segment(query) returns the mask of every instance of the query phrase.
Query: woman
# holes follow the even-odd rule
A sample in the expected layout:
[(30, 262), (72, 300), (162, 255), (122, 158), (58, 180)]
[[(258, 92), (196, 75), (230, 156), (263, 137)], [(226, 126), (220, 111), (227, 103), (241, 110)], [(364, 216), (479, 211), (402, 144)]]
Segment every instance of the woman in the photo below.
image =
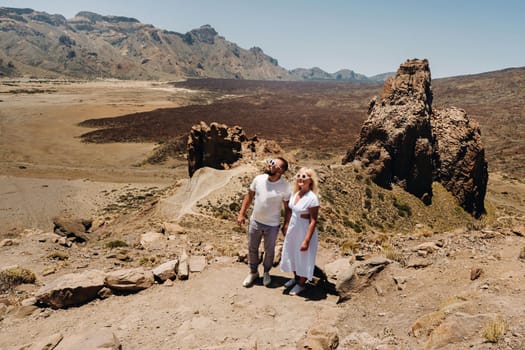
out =
[(316, 226), (318, 218), (319, 206), (319, 202), (317, 193), (318, 183), (317, 175), (312, 169), (303, 167), (298, 172), (296, 176), (293, 193), (288, 204), (292, 214), (285, 238), (281, 263), (281, 271), (286, 272), (293, 272), (294, 278), (284, 284), (284, 288), (292, 288), (289, 295), (296, 295), (302, 292), (306, 286), (306, 280), (312, 280), (318, 243), (318, 234)]

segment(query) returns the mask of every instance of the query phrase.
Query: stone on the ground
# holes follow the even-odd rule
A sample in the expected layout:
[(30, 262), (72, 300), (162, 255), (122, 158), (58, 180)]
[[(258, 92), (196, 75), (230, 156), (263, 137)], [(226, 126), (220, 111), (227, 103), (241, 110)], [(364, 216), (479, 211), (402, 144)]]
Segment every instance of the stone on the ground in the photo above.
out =
[(175, 279), (177, 272), (179, 261), (175, 259), (166, 262), (154, 268), (152, 271), (155, 277), (159, 279), (164, 282), (165, 281), (169, 279)]
[(38, 303), (48, 305), (53, 308), (62, 308), (80, 305), (90, 301), (96, 298), (98, 293), (104, 286), (104, 272), (97, 270), (88, 270), (81, 273), (75, 273), (64, 275), (40, 288), (35, 295)]
[(202, 255), (198, 255), (200, 256), (190, 256), (188, 263), (189, 263), (189, 271), (192, 272), (202, 272), (205, 268), (207, 264), (206, 259), (206, 257)]
[(113, 291), (122, 292), (136, 292), (148, 288), (154, 284), (154, 277), (152, 272), (141, 267), (139, 268), (124, 269), (107, 273), (104, 284)]
[(53, 349), (56, 350), (73, 350), (71, 349), (80, 350), (118, 350), (122, 349), (120, 342), (113, 332), (106, 328), (99, 328), (67, 336)]

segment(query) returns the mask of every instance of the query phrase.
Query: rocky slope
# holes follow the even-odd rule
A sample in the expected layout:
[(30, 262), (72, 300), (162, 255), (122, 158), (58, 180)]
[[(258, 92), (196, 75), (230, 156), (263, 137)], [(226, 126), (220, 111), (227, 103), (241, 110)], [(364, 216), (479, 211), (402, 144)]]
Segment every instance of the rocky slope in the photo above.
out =
[[(253, 288), (243, 288), (241, 282), (248, 271), (244, 261), (246, 246), (246, 227), (239, 227), (234, 220), (241, 199), (251, 178), (263, 164), (264, 157), (229, 170), (199, 169), (190, 180), (187, 176), (187, 163), (173, 165), (137, 166), (153, 147), (134, 143), (91, 144), (78, 142), (85, 129), (75, 126), (78, 121), (183, 105), (206, 98), (165, 84), (120, 82), (63, 83), (30, 81), (2, 86), (1, 151), (0, 216), (6, 223), (0, 233), (0, 275), (3, 291), (0, 297), (0, 349), (48, 349), (81, 348), (78, 344), (128, 349), (286, 349), (307, 346), (328, 349), (522, 349), (525, 339), (523, 298), (525, 249), (525, 187), (518, 175), (500, 174), (491, 167), (486, 201), (487, 213), (481, 221), (464, 212), (442, 186), (435, 184), (433, 202), (429, 207), (394, 184), (391, 191), (375, 185), (359, 168), (315, 157), (312, 149), (294, 152), (306, 144), (303, 139), (290, 140), (285, 150), (293, 150), (299, 163), (315, 166), (321, 178), (321, 238), (317, 264), (332, 278), (344, 273), (348, 278), (343, 302), (321, 278), (313, 281), (305, 294), (292, 298), (282, 286), (289, 276), (272, 269), (273, 283), (266, 289), (259, 280)], [(93, 274), (89, 270), (101, 270), (96, 296), (80, 306), (55, 309), (47, 304), (46, 292), (68, 281), (57, 295), (68, 296), (74, 281)], [(187, 281), (182, 273), (166, 280), (160, 277), (151, 285), (151, 273), (165, 263), (181, 262), (186, 255), (191, 269)], [(114, 277), (135, 276), (136, 268), (144, 272), (146, 290), (120, 293)], [(319, 106), (341, 104), (346, 111), (351, 101), (321, 93), (313, 96), (312, 85), (304, 88)], [(333, 136), (314, 138), (322, 152), (341, 134), (337, 127), (325, 132)], [(288, 134), (299, 119), (298, 115), (274, 114)], [(89, 226), (83, 220), (64, 221), (51, 219), (58, 213), (92, 220)], [(260, 115), (246, 114), (245, 122), (253, 124)], [(302, 116), (311, 124), (319, 114)], [(288, 93), (297, 100), (298, 89)]]

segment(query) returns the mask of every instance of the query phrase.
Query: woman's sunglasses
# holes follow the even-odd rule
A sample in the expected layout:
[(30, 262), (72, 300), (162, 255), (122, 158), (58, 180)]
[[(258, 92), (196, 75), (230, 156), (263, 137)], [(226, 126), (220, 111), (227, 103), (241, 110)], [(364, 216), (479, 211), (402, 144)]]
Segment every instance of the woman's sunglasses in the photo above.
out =
[(311, 177), (306, 174), (297, 174), (296, 177), (298, 179), (311, 179)]

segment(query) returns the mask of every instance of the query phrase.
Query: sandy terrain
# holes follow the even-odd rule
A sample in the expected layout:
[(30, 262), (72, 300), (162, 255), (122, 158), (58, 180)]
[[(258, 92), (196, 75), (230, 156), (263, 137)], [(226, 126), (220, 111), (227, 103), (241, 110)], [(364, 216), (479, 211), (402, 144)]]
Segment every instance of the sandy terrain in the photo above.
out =
[(173, 183), (177, 177), (185, 175), (185, 169), (136, 167), (154, 148), (155, 144), (141, 144), (137, 143), (91, 144), (80, 142), (79, 136), (89, 130), (75, 124), (90, 118), (114, 116), (165, 107), (175, 107), (181, 104), (172, 97), (185, 94), (176, 89), (147, 82), (124, 83), (116, 81), (76, 83), (57, 82), (53, 84), (25, 83), (18, 87), (1, 85), (0, 92), (7, 92), (15, 89), (52, 91), (48, 93), (22, 93), (1, 95), (0, 124), (0, 213), (0, 225), (6, 230), (26, 224), (31, 228), (49, 228), (49, 218), (57, 215), (76, 212), (78, 216), (89, 215), (96, 208), (108, 202), (100, 194), (104, 189), (121, 189), (127, 184), (146, 188), (152, 186), (165, 186)]
[[(156, 259), (161, 262), (186, 250), (190, 254), (212, 256), (203, 272), (191, 273), (189, 280), (156, 285), (137, 294), (118, 296), (63, 310), (46, 308), (26, 309), (20, 306), (20, 299), (30, 296), (39, 286), (22, 286), (18, 291), (19, 297), (8, 309), (0, 308), (0, 349), (18, 349), (57, 333), (67, 336), (100, 329), (112, 331), (124, 349), (293, 349), (309, 329), (324, 326), (337, 330), (340, 349), (523, 349), (525, 345), (525, 262), (518, 257), (525, 246), (523, 184), (496, 174), (490, 178), (489, 193), (490, 208), (501, 224), (488, 228), (459, 228), (455, 231), (409, 237), (398, 235), (397, 247), (413, 265), (390, 264), (371, 285), (343, 303), (337, 303), (338, 297), (313, 284), (303, 296), (287, 296), (282, 286), (288, 277), (274, 268), (271, 288), (263, 287), (260, 281), (251, 288), (242, 288), (241, 282), (248, 270), (245, 264), (222, 252), (245, 249), (245, 228), (236, 229), (234, 224), (205, 217), (194, 210), (199, 201), (216, 201), (226, 194), (244, 189), (238, 179), (250, 178), (258, 169), (251, 165), (224, 172), (206, 170), (189, 182), (185, 163), (178, 166), (138, 166), (154, 148), (153, 144), (84, 144), (77, 137), (87, 130), (75, 124), (86, 119), (112, 116), (186, 104), (191, 100), (191, 92), (151, 82), (105, 82), (48, 84), (28, 83), (16, 87), (1, 85), (0, 93), (18, 88), (54, 90), (50, 93), (0, 94), (0, 238), (17, 238), (18, 245), (0, 247), (0, 268), (17, 264), (37, 273), (39, 285), (47, 283), (66, 273), (97, 269), (109, 271), (137, 264), (139, 256), (128, 264), (110, 257), (111, 253), (99, 244), (61, 248), (45, 237), (52, 231), (52, 216), (94, 217), (104, 215), (103, 209), (124, 195), (157, 189), (159, 201), (154, 211), (141, 208), (120, 217), (113, 216), (108, 225), (117, 238), (130, 241), (164, 221), (179, 221), (186, 231), (156, 250), (127, 249), (128, 253)], [(508, 329), (496, 344), (487, 342), (483, 335), (485, 324), (500, 317), (505, 320)], [(337, 248), (321, 243), (317, 265), (322, 266), (341, 257)], [(70, 255), (67, 261), (52, 261), (45, 257), (59, 249)], [(439, 245), (435, 252), (420, 253), (416, 247), (429, 242)], [(483, 269), (480, 278), (470, 279), (473, 268)]]

